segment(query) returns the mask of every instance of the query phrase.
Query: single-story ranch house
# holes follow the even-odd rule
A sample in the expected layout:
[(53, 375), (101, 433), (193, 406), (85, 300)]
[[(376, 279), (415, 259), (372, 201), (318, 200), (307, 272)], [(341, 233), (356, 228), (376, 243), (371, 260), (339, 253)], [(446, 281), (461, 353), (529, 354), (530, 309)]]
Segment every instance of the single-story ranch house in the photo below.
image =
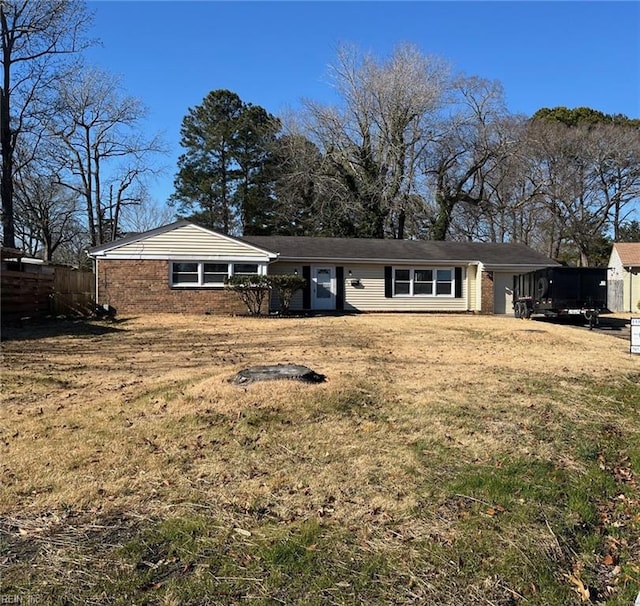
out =
[[(230, 237), (183, 220), (90, 249), (88, 253), (96, 262), (96, 298), (98, 305), (110, 305), (120, 314), (159, 312), (200, 313), (242, 313), (246, 311), (235, 294), (224, 289), (224, 281), (228, 276), (242, 274), (298, 274), (306, 279), (306, 287), (295, 295), (290, 310), (329, 311), (413, 311), (511, 313), (513, 275), (557, 264), (522, 244), (493, 244), (487, 243), (279, 236)], [(271, 308), (278, 309), (275, 299)]]

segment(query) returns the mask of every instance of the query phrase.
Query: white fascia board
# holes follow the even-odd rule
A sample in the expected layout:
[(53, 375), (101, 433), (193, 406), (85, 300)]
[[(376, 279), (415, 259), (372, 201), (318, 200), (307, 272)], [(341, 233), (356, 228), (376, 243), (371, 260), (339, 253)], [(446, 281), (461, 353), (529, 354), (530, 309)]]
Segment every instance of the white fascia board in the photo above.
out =
[(481, 264), (484, 271), (500, 271), (522, 273), (527, 273), (531, 271), (542, 269), (549, 267), (560, 267), (560, 264), (555, 264), (528, 264), (524, 265), (502, 264)]
[(179, 253), (145, 254), (120, 254), (114, 253), (96, 255), (96, 259), (115, 260), (159, 260), (182, 261), (202, 261), (200, 262), (214, 261), (237, 262), (270, 263), (276, 259), (272, 256), (256, 256), (258, 255), (246, 256), (223, 255), (217, 254), (183, 254)]
[(360, 258), (339, 258), (317, 257), (281, 257), (276, 260), (291, 263), (309, 263), (318, 265), (321, 264), (352, 264), (356, 263), (369, 264), (392, 265), (414, 265), (418, 264), (423, 265), (434, 265), (436, 264), (445, 266), (458, 265), (474, 265), (478, 264), (478, 260), (458, 260), (436, 259), (400, 259), (396, 258), (382, 259)]

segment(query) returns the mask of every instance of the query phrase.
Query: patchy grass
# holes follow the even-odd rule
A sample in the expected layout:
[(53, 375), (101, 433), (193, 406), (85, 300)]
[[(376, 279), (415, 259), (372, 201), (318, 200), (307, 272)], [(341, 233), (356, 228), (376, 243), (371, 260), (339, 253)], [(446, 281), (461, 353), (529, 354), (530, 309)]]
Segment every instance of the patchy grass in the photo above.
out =
[[(236, 318), (161, 316), (120, 321), (112, 331), (101, 326), (37, 327), (13, 332), (3, 344), (3, 381), (0, 423), (0, 598), (56, 604), (405, 604), (631, 604), (640, 589), (640, 503), (638, 498), (640, 373), (625, 341), (569, 327), (507, 319), (463, 316), (369, 315), (350, 317), (263, 320)], [(237, 388), (227, 380), (245, 366), (270, 363), (302, 363), (329, 377), (319, 386), (281, 380)]]

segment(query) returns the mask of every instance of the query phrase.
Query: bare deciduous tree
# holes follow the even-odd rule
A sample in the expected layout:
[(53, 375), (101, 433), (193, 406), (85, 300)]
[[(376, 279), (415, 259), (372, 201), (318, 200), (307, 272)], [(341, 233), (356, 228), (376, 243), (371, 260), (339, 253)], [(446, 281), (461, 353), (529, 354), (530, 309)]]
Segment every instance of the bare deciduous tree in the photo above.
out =
[[(2, 175), (1, 186), (3, 239), (6, 246), (15, 247), (14, 205), (14, 182), (17, 171), (22, 167), (16, 163), (16, 151), (21, 139), (32, 138), (29, 145), (22, 145), (23, 149), (36, 150), (40, 126), (48, 113), (47, 104), (53, 84), (70, 73), (70, 61), (74, 60), (77, 52), (90, 44), (83, 35), (91, 20), (83, 3), (70, 0), (51, 0), (45, 3), (37, 0), (1, 0), (0, 5), (0, 21), (2, 33), (2, 64), (3, 76), (0, 91), (0, 144), (2, 156)], [(23, 154), (22, 163), (28, 163), (31, 159), (28, 154)]]
[(16, 231), (20, 242), (29, 254), (40, 257), (46, 261), (54, 261), (56, 252), (61, 247), (74, 241), (84, 232), (79, 220), (77, 197), (59, 184), (56, 175), (39, 175), (36, 170), (27, 172), (24, 168), (16, 184), (15, 196), (16, 200)]
[(538, 239), (540, 233), (547, 230), (540, 226), (548, 220), (549, 214), (539, 199), (539, 190), (530, 178), (531, 161), (527, 153), (527, 146), (523, 140), (527, 122), (525, 117), (505, 115), (494, 123), (498, 134), (496, 152), (480, 170), (484, 196), (474, 204), (459, 204), (454, 208), (449, 234), (455, 239), (462, 239), (492, 242), (520, 242), (547, 250)]
[(158, 137), (148, 140), (139, 134), (139, 124), (145, 115), (145, 110), (137, 99), (120, 95), (118, 78), (96, 69), (83, 72), (72, 80), (62, 83), (58, 90), (56, 116), (51, 122), (51, 133), (62, 141), (67, 151), (66, 159), (69, 178), (63, 178), (63, 184), (82, 198), (85, 207), (88, 229), (92, 245), (110, 241), (117, 237), (122, 210), (126, 205), (141, 204), (146, 198), (145, 178), (155, 172), (150, 159), (164, 150)]
[(121, 217), (120, 225), (123, 232), (142, 232), (154, 229), (170, 223), (175, 220), (175, 213), (173, 209), (166, 205), (154, 205), (150, 204), (129, 205), (124, 207)]
[[(555, 121), (536, 120), (532, 122), (528, 142), (535, 161), (532, 167), (531, 178), (538, 184), (545, 206), (556, 220), (562, 231), (558, 234), (565, 242), (570, 242), (578, 251), (580, 265), (589, 267), (593, 245), (599, 241), (610, 224), (612, 202), (602, 195), (598, 187), (594, 141), (588, 126), (569, 126)], [(560, 256), (557, 249), (554, 256)]]
[(425, 147), (430, 140), (434, 118), (443, 104), (448, 85), (449, 68), (441, 59), (422, 55), (415, 46), (405, 45), (397, 48), (388, 60), (382, 61), (346, 46), (339, 49), (337, 61), (332, 69), (333, 83), (342, 100), (341, 106), (332, 107), (306, 102), (310, 138), (315, 141), (331, 164), (333, 172), (343, 185), (344, 205), (353, 209), (359, 216), (358, 235), (382, 238), (386, 235), (404, 238), (407, 207), (417, 194), (418, 165)]
[(618, 237), (621, 228), (632, 216), (640, 194), (640, 134), (634, 121), (620, 116), (613, 117), (585, 108), (575, 110), (560, 109), (537, 112), (532, 120), (514, 116), (502, 125), (511, 123), (511, 143), (505, 148), (508, 153), (496, 155), (480, 172), (484, 196), (474, 204), (459, 204), (453, 213), (450, 232), (453, 237), (490, 241), (519, 241), (531, 246), (553, 258), (584, 265), (606, 262), (606, 237)]
[(621, 226), (628, 220), (635, 203), (640, 202), (640, 128), (636, 125), (621, 121), (617, 123), (600, 123), (586, 131), (593, 150), (594, 168), (596, 174), (595, 185), (609, 208), (613, 239), (618, 240)]
[(451, 107), (438, 125), (437, 135), (423, 156), (423, 171), (431, 187), (433, 202), (433, 216), (431, 222), (431, 238), (437, 240), (445, 240), (448, 236), (455, 209), (461, 204), (479, 206), (487, 203), (488, 195), (486, 183), (492, 173), (500, 170), (501, 163), (512, 152), (513, 142), (507, 120), (502, 88), (499, 83), (475, 77), (460, 77), (451, 91)]

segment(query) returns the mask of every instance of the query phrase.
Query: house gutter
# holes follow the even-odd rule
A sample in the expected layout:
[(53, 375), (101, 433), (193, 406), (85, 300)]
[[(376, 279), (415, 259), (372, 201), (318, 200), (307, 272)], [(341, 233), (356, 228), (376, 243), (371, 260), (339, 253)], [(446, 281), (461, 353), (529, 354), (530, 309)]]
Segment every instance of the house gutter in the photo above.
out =
[(532, 268), (539, 269), (560, 264), (527, 263), (515, 264), (485, 263), (477, 259), (444, 259), (422, 258), (398, 258), (398, 257), (386, 258), (336, 257), (338, 258), (321, 257), (281, 256), (276, 259), (278, 261), (300, 263), (355, 263), (388, 264), (394, 265), (401, 264), (413, 264), (417, 263), (450, 265), (453, 264), (480, 265), (489, 270), (517, 271), (522, 270), (530, 271)]
[(483, 264), (484, 268), (489, 271), (531, 271), (537, 269), (543, 269), (549, 267), (559, 267), (561, 264), (550, 264), (530, 263), (514, 265), (515, 264)]
[(270, 263), (278, 258), (273, 254), (261, 256), (254, 255), (250, 256), (245, 256), (222, 254), (205, 254), (165, 253), (159, 254), (137, 253), (121, 254), (114, 253), (110, 254), (96, 254), (94, 258), (104, 258), (110, 260), (158, 260), (181, 261), (195, 261), (210, 262), (220, 261)]
[(297, 256), (289, 257), (281, 256), (276, 259), (278, 261), (300, 263), (311, 263), (318, 264), (323, 263), (327, 264), (336, 263), (359, 263), (382, 264), (396, 264), (400, 263), (405, 264), (425, 263), (432, 264), (436, 263), (441, 264), (462, 264), (473, 265), (478, 263), (478, 260), (456, 259), (439, 259), (399, 258), (395, 257), (391, 258), (366, 258), (344, 257), (340, 258), (318, 257), (305, 257)]

